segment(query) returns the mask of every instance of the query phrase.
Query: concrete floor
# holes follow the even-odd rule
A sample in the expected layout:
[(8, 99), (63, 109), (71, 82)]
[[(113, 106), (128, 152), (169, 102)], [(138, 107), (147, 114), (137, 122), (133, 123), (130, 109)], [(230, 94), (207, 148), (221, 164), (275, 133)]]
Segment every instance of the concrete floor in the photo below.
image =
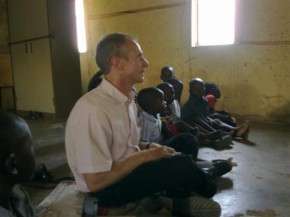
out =
[[(200, 148), (199, 158), (210, 160), (213, 159), (224, 159), (233, 157), (238, 166), (233, 168), (233, 170), (218, 180), (219, 191), (213, 198), (219, 202), (222, 208), (222, 217), (260, 216), (265, 217), (272, 217), (277, 216), (286, 217), (290, 217), (290, 126), (278, 124), (269, 125), (252, 123), (251, 130), (249, 138), (250, 142), (245, 143), (235, 142), (230, 150), (216, 151), (209, 148)], [(39, 120), (28, 120), (33, 136), (36, 159), (38, 164), (44, 163), (55, 178), (58, 178), (71, 175), (68, 167), (66, 161), (64, 145), (64, 131), (65, 121)], [(55, 185), (39, 185), (43, 188), (26, 187), (35, 206), (48, 194)]]

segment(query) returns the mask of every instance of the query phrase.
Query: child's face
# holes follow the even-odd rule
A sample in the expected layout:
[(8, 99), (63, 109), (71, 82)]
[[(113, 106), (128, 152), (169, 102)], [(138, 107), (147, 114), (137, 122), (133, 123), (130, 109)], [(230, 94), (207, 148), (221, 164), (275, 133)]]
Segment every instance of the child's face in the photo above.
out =
[(196, 97), (200, 97), (204, 95), (205, 91), (205, 89), (204, 84), (200, 83), (196, 83), (196, 84), (190, 86), (190, 94)]
[(168, 70), (160, 76), (160, 79), (164, 81), (164, 82), (171, 78), (172, 78), (176, 77), (174, 76), (174, 72), (170, 70)]
[(154, 115), (159, 113), (163, 113), (165, 111), (166, 107), (166, 102), (164, 98), (164, 95), (163, 94), (161, 95), (155, 99), (155, 101), (153, 105), (153, 110), (155, 114)]

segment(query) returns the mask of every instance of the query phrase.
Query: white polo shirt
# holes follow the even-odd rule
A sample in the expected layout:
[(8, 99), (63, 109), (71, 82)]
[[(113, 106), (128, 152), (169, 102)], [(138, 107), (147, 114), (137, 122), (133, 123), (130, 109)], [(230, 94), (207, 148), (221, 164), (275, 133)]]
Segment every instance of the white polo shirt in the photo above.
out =
[(68, 163), (76, 180), (77, 185), (81, 191), (88, 192), (89, 190), (84, 179), (83, 173), (94, 173), (107, 171), (111, 170), (112, 164), (140, 150), (139, 147), (139, 132), (136, 121), (137, 119), (137, 108), (134, 99), (133, 91), (129, 98), (122, 93), (105, 79), (103, 79), (101, 84), (96, 88), (82, 96), (78, 101), (71, 112), (66, 125), (65, 140), (66, 150)]
[(161, 132), (162, 122), (161, 122), (159, 114), (157, 114), (157, 118), (156, 118), (152, 115), (151, 115), (144, 111), (143, 111), (139, 114), (138, 121), (138, 125), (140, 128), (140, 137), (141, 141), (150, 142), (154, 142), (158, 143), (163, 140), (163, 138)]

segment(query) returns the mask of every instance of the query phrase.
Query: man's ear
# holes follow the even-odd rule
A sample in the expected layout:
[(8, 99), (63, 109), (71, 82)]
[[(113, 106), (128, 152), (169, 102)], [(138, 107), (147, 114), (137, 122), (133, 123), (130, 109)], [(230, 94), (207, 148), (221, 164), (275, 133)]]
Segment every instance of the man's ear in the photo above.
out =
[(114, 55), (111, 59), (111, 62), (112, 66), (113, 66), (118, 69), (121, 70), (123, 69), (123, 65), (122, 58), (115, 56)]
[(18, 174), (17, 166), (15, 157), (14, 153), (11, 153), (7, 158), (5, 162), (6, 170), (7, 168), (8, 172), (14, 175)]

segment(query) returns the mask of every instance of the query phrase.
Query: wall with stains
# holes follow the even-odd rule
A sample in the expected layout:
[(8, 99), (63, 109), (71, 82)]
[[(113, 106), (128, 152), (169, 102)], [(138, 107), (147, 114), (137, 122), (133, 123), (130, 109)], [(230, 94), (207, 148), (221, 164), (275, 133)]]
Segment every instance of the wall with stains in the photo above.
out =
[(221, 109), (225, 109), (237, 115), (246, 116), (251, 119), (266, 120), (275, 120), (290, 121), (290, 15), (289, 11), (290, 5), (290, 0), (275, 0), (274, 4), (272, 0), (239, 0), (237, 11), (237, 40), (235, 45), (192, 48), (190, 40), (191, 27), (191, 4), (190, 0), (148, 0), (144, 1), (136, 0), (124, 0), (120, 1), (108, 0), (85, 0), (87, 37), (88, 43), (88, 52), (81, 55), (83, 82), (83, 89), (85, 90), (89, 79), (98, 69), (94, 63), (95, 48), (97, 41), (105, 34), (113, 32), (126, 32), (137, 37), (142, 47), (145, 57), (151, 62), (147, 70), (144, 84), (137, 85), (137, 89), (147, 86), (153, 86), (161, 82), (159, 78), (161, 66), (171, 65), (175, 68), (176, 76), (184, 81), (185, 86), (182, 99), (182, 104), (188, 97), (188, 82), (195, 77), (199, 77), (207, 81), (213, 81), (218, 83), (222, 92), (222, 97), (217, 105)]

